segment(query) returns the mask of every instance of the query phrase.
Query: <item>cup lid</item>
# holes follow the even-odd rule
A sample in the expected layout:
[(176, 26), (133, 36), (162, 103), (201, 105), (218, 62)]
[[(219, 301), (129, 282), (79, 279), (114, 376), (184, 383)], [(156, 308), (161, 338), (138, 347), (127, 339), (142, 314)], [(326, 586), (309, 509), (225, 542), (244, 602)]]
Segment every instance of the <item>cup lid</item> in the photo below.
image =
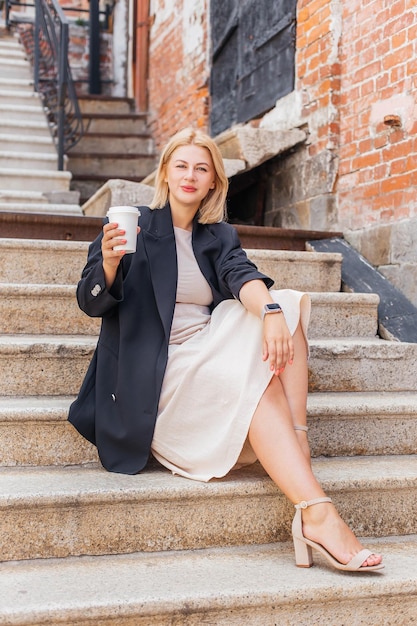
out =
[(122, 212), (135, 213), (135, 214), (140, 216), (141, 214), (137, 207), (133, 206), (116, 206), (108, 208), (107, 216), (111, 213), (118, 213)]

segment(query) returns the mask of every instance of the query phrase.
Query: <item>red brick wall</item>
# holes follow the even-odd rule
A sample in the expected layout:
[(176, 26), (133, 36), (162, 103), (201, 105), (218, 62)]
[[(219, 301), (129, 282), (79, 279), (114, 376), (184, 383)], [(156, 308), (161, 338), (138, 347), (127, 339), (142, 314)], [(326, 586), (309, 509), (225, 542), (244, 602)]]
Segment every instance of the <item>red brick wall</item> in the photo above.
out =
[(150, 113), (149, 122), (157, 147), (160, 148), (172, 134), (184, 126), (191, 125), (207, 130), (208, 126), (208, 100), (209, 94), (208, 83), (209, 75), (208, 58), (209, 0), (199, 0), (193, 3), (180, 0), (170, 3), (163, 0), (154, 0), (150, 6), (151, 17), (148, 88)]
[(340, 36), (340, 13), (338, 3), (327, 0), (302, 0), (298, 2), (297, 11), (296, 64), (296, 88), (302, 95), (302, 116), (305, 120), (309, 120), (309, 155), (312, 156), (324, 150), (337, 150), (339, 145), (340, 124), (339, 117), (341, 66), (339, 58)]
[[(417, 215), (417, 202), (415, 188), (417, 180), (417, 126), (416, 111), (417, 63), (416, 49), (417, 35), (417, 14), (414, 0), (363, 0), (344, 4), (342, 67), (341, 138), (338, 195), (339, 220), (343, 227), (354, 229), (377, 223), (386, 223)], [(390, 126), (388, 120), (396, 121), (400, 126)]]

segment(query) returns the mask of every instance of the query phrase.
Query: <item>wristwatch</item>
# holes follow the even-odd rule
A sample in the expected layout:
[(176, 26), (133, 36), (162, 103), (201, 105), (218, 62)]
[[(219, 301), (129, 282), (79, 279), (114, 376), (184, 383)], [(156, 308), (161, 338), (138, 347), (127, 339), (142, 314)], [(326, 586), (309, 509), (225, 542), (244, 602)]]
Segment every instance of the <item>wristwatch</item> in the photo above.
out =
[(273, 313), (282, 313), (282, 309), (280, 305), (277, 303), (272, 303), (264, 305), (264, 306), (261, 313), (261, 320), (263, 320), (265, 316), (265, 315)]

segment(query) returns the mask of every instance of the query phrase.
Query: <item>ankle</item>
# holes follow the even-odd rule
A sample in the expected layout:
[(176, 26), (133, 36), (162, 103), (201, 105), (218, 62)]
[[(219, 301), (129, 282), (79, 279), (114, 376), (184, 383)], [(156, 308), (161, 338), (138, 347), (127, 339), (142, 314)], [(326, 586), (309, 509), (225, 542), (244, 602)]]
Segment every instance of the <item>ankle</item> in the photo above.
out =
[(310, 525), (318, 526), (324, 524), (335, 516), (336, 510), (331, 502), (320, 502), (313, 506), (310, 506), (306, 508), (302, 508), (302, 518), (303, 524)]

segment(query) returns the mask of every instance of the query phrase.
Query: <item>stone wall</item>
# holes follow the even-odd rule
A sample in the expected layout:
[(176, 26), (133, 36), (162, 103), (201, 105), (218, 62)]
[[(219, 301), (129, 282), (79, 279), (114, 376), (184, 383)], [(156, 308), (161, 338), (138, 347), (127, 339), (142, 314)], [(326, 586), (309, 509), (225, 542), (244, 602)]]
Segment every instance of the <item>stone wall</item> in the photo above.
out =
[(367, 227), (346, 233), (345, 237), (353, 247), (360, 251), (363, 256), (373, 265), (394, 285), (407, 296), (412, 303), (417, 307), (417, 217), (405, 220)]
[(338, 230), (336, 197), (333, 191), (337, 177), (337, 159), (331, 151), (325, 150), (311, 157), (308, 152), (308, 146), (302, 146), (286, 154), (267, 165), (267, 188), (264, 224), (270, 226), (299, 229), (330, 230)]

